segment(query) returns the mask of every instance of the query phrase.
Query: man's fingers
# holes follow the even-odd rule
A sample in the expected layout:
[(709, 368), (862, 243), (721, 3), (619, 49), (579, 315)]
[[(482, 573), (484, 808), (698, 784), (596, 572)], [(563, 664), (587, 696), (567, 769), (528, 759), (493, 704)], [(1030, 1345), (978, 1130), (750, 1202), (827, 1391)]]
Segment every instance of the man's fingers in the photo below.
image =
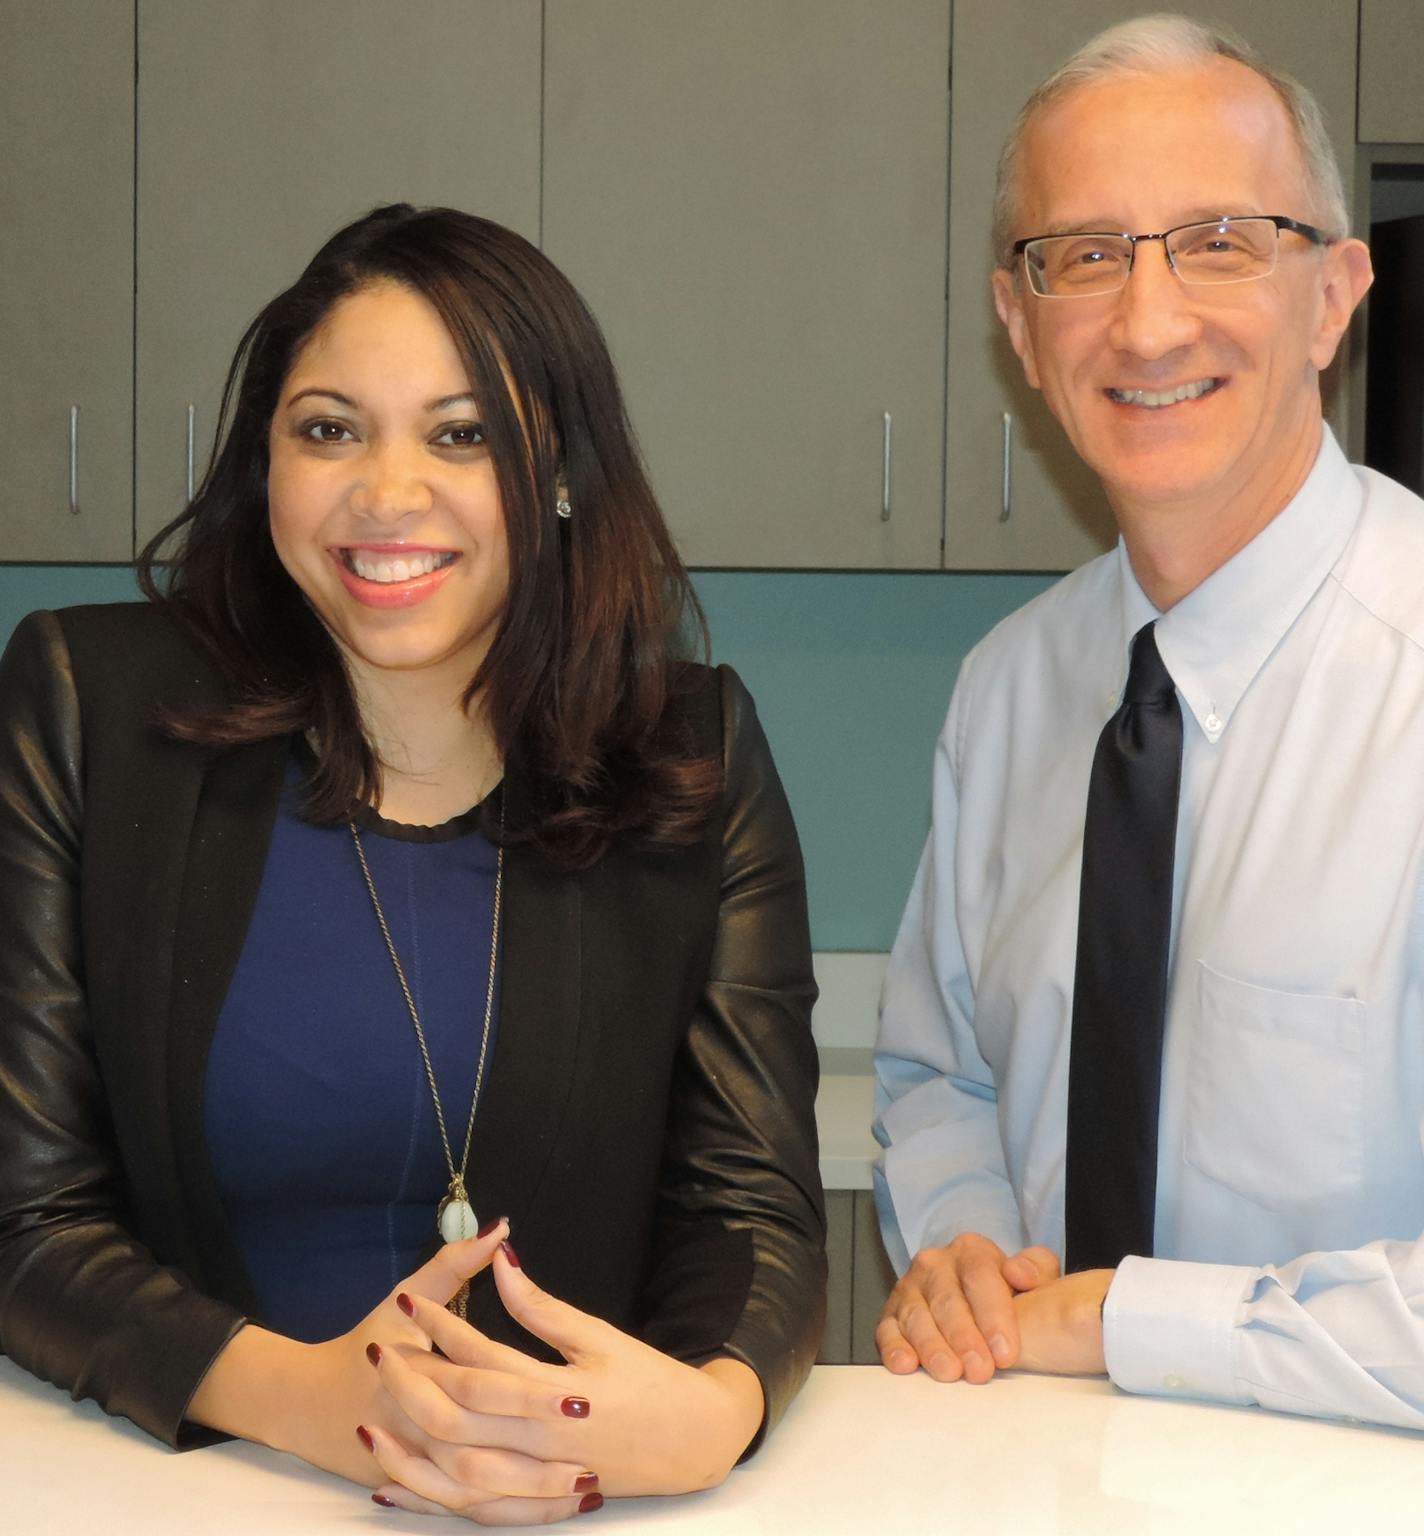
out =
[(875, 1337), (882, 1362), (888, 1369), (897, 1374), (911, 1374), (919, 1368), (919, 1359), (904, 1337), (895, 1319), (887, 1314), (882, 1316), (876, 1328)]
[(1026, 1248), (1006, 1259), (1002, 1267), (1003, 1277), (1015, 1291), (1022, 1292), (1059, 1278), (1061, 1273), (1061, 1267), (1057, 1255), (1045, 1247), (1036, 1246)]
[[(1008, 1262), (1000, 1246), (981, 1234), (962, 1233), (946, 1246), (921, 1249), (891, 1294), (876, 1332), (882, 1361), (900, 1371), (909, 1369), (900, 1352), (908, 1350), (933, 1377), (945, 1381), (988, 1382), (997, 1368), (1014, 1363), (1020, 1345), (1013, 1305), (1014, 1288), (1003, 1272)], [(1025, 1261), (1022, 1270), (1027, 1275), (1030, 1261)]]
[[(974, 1328), (983, 1344), (992, 1368), (1007, 1368), (1016, 1361), (1019, 1350), (1018, 1324), (1013, 1305), (1014, 1290), (1006, 1281), (997, 1264), (984, 1265), (976, 1263), (965, 1270), (962, 1280), (968, 1310), (972, 1316)], [(966, 1351), (978, 1351), (978, 1345), (971, 1340), (952, 1337), (952, 1342), (963, 1343)], [(973, 1379), (980, 1379), (971, 1369), (970, 1362), (966, 1361), (966, 1373)]]
[[(995, 1370), (995, 1357), (980, 1325), (973, 1302), (963, 1287), (969, 1278), (956, 1274), (952, 1276), (943, 1276), (933, 1292), (927, 1291), (929, 1310), (936, 1327), (957, 1359), (964, 1377), (975, 1384), (987, 1381)], [(999, 1283), (1006, 1298), (1012, 1294), (1000, 1279)]]
[[(948, 1382), (958, 1380), (963, 1373), (961, 1364), (936, 1322), (920, 1282), (928, 1273), (928, 1268), (917, 1259), (911, 1270), (894, 1286), (876, 1330), (882, 1359), (888, 1363), (903, 1348), (935, 1379)], [(895, 1369), (910, 1369), (902, 1363)]]

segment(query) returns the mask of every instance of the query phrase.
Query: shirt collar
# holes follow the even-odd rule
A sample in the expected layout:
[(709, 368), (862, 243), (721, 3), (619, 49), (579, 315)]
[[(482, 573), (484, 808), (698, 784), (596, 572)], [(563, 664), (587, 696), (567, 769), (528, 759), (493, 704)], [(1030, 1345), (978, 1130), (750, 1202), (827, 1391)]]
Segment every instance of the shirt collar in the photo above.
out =
[(1326, 424), (1315, 463), (1296, 496), (1249, 543), (1163, 616), (1140, 589), (1121, 539), (1117, 551), (1122, 593), (1122, 677), (1125, 681), (1131, 639), (1143, 625), (1155, 619), (1158, 649), (1187, 707), (1208, 740), (1217, 741), (1258, 672), (1335, 565), (1358, 520), (1364, 499), (1360, 484)]

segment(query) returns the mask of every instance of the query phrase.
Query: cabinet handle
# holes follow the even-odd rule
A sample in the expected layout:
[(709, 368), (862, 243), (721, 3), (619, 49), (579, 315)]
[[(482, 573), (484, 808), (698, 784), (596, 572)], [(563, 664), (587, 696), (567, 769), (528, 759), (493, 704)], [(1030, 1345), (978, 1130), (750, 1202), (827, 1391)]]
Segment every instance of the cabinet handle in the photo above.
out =
[(1012, 505), (1012, 470), (1013, 416), (1005, 411), (1002, 416), (1002, 440), (1001, 451), (1002, 463), (1001, 508), (998, 520), (1001, 525), (1010, 520)]
[(882, 498), (881, 521), (888, 522), (891, 516), (892, 502), (892, 415), (888, 411), (883, 414), (882, 464)]
[(72, 404), (69, 411), (68, 450), (68, 486), (69, 508), (71, 515), (79, 515), (81, 511), (78, 498), (78, 437), (79, 405)]
[(186, 490), (187, 502), (191, 503), (194, 493), (194, 453), (195, 431), (195, 404), (190, 402), (187, 406), (186, 415)]

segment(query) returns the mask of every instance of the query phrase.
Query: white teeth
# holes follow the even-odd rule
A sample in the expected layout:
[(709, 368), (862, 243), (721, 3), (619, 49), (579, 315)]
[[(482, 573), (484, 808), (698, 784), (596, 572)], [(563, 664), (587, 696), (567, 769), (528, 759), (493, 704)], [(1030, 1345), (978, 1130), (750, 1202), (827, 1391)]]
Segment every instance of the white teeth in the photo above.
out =
[(382, 584), (398, 583), (424, 576), (451, 563), (455, 556), (451, 553), (424, 552), (420, 554), (397, 558), (375, 557), (357, 550), (345, 550), (344, 554), (348, 568), (364, 580)]
[(1142, 389), (1108, 389), (1108, 394), (1115, 402), (1155, 409), (1175, 404), (1185, 400), (1196, 399), (1219, 388), (1220, 381), (1214, 378), (1205, 378), (1165, 391), (1157, 391)]

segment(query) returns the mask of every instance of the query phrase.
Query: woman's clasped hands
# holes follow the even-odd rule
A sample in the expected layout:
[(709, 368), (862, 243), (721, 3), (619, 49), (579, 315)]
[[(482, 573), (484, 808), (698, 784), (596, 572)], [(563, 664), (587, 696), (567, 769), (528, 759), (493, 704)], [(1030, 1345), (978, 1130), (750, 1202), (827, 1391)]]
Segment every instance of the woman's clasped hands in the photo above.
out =
[(676, 1494), (722, 1482), (761, 1425), (765, 1402), (757, 1375), (739, 1361), (722, 1357), (698, 1368), (683, 1364), (540, 1290), (522, 1270), (503, 1222), (477, 1242), (457, 1246), (478, 1272), (492, 1262), (496, 1287), (510, 1317), (564, 1355), (564, 1365), (549, 1364), (488, 1338), (446, 1310), (426, 1267), (395, 1298), (396, 1305), (420, 1333), (420, 1341), (368, 1345), (367, 1356), (392, 1408), (357, 1430), (373, 1461), (362, 1481), (383, 1477), (375, 1501), (415, 1512), (461, 1515), (482, 1524), (536, 1524), (598, 1509), (605, 1495)]

